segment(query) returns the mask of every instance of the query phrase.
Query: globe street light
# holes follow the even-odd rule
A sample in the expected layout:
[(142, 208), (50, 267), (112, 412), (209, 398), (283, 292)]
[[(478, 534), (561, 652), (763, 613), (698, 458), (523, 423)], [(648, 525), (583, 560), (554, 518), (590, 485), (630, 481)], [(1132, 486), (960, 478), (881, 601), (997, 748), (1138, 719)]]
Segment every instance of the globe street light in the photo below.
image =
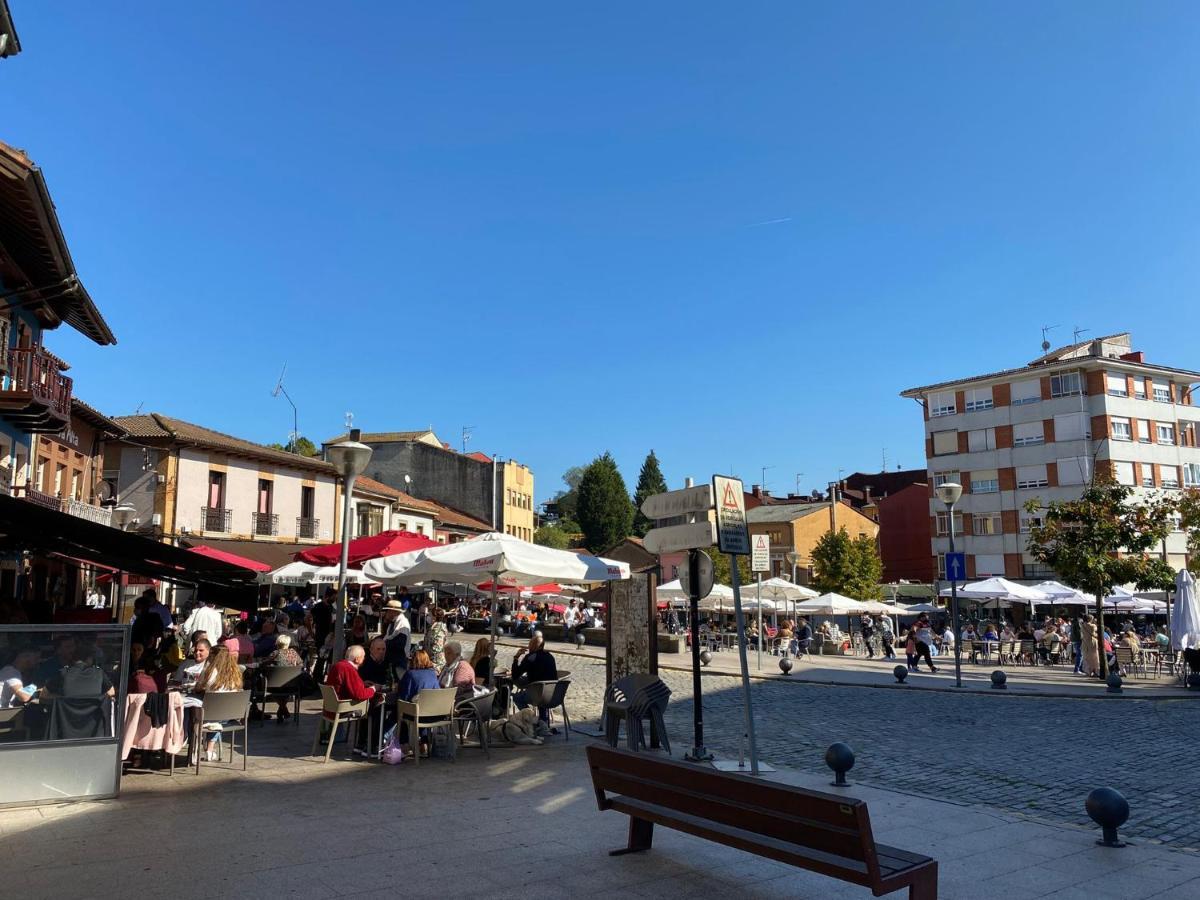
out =
[(350, 534), (351, 496), (355, 478), (365, 470), (372, 455), (372, 448), (353, 439), (329, 445), (326, 452), (328, 460), (336, 467), (343, 480), (344, 495), (343, 500), (341, 546), (338, 587), (335, 606), (334, 643), (331, 657), (333, 661), (340, 659), (344, 649), (344, 631), (347, 589), (347, 577)]
[(136, 509), (127, 502), (123, 502), (113, 508), (111, 512), (111, 518), (112, 524), (120, 530), (124, 531), (128, 525), (136, 521)]
[[(962, 494), (962, 485), (954, 482), (947, 482), (938, 486), (935, 490), (936, 497), (947, 507), (949, 522), (949, 554), (955, 554), (954, 530), (954, 508)], [(961, 663), (959, 617), (956, 583), (956, 579), (948, 570), (946, 575), (951, 575), (951, 601), (952, 627), (954, 635), (955, 675), (956, 687), (961, 687)]]

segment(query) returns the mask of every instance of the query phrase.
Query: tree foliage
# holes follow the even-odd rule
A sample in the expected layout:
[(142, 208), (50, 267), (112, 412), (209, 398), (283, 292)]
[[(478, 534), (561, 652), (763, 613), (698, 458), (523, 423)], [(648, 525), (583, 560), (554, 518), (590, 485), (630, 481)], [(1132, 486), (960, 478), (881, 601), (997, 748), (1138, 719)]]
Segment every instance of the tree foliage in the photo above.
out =
[(854, 599), (880, 599), (882, 595), (881, 583), (883, 568), (875, 540), (863, 534), (852, 540), (843, 526), (836, 532), (826, 532), (816, 544), (812, 553), (812, 563), (814, 571), (814, 586), (822, 592), (835, 592)]
[(534, 532), (533, 542), (539, 545), (559, 549), (567, 549), (570, 545), (570, 533), (560, 525), (543, 525)]
[[(1101, 640), (1103, 629), (1103, 600), (1119, 585), (1132, 584), (1141, 590), (1168, 589), (1173, 582), (1174, 573), (1157, 551), (1171, 527), (1177, 503), (1169, 498), (1151, 494), (1138, 503), (1130, 502), (1133, 489), (1099, 477), (1077, 500), (1054, 501), (1044, 508), (1039, 499), (1030, 500), (1025, 507), (1028, 512), (1040, 515), (1043, 521), (1031, 529), (1028, 551), (1034, 558), (1054, 569), (1065, 584), (1096, 596), (1097, 639)], [(1106, 672), (1105, 653), (1100, 652), (1101, 676)]]
[(646, 517), (641, 511), (641, 506), (646, 499), (653, 495), (667, 492), (667, 486), (660, 467), (658, 458), (652, 448), (647, 456), (641, 468), (633, 502), (635, 509), (633, 532), (639, 537), (643, 537), (653, 526), (653, 521)]
[(277, 442), (267, 445), (271, 448), (288, 452), (293, 452), (300, 456), (309, 457), (315, 457), (319, 455), (320, 451), (312, 441), (306, 437), (301, 436), (296, 439), (294, 449), (292, 446), (283, 444)]
[(1193, 488), (1184, 491), (1178, 503), (1178, 511), (1180, 518), (1180, 527), (1186, 532), (1187, 538), (1188, 568), (1194, 575), (1200, 575), (1200, 489)]
[[(562, 475), (564, 483), (568, 486), (566, 490), (560, 490), (554, 499), (556, 503), (560, 520), (575, 522), (577, 518), (578, 490), (584, 474), (585, 468), (580, 466), (572, 466)], [(578, 531), (578, 528), (568, 529)]]
[(578, 487), (577, 519), (584, 536), (584, 545), (593, 552), (599, 553), (613, 546), (630, 535), (633, 522), (633, 506), (623, 479), (611, 454), (607, 452), (590, 463), (584, 471)]
[[(731, 585), (731, 568), (729, 562), (729, 556), (720, 552), (717, 546), (712, 546), (706, 551), (713, 561), (714, 577), (714, 582), (718, 584)], [(740, 582), (743, 586), (752, 582), (754, 577), (750, 569), (750, 556), (740, 555), (736, 557)]]

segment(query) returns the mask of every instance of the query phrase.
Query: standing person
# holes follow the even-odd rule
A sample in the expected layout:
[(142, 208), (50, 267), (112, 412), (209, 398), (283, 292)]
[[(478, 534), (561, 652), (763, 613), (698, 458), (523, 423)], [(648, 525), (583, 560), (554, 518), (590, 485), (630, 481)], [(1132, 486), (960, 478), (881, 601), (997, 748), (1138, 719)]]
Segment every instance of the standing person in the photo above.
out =
[(888, 659), (895, 659), (896, 655), (894, 649), (894, 636), (891, 621), (887, 616), (880, 615), (879, 620), (881, 642), (884, 656)]
[(916, 645), (915, 650), (918, 661), (923, 658), (926, 662), (931, 673), (937, 673), (937, 668), (933, 665), (930, 649), (932, 641), (932, 631), (929, 619), (923, 614), (917, 621), (915, 628)]
[(433, 622), (428, 628), (424, 636), (424, 646), (435, 666), (439, 669), (445, 665), (444, 647), (448, 636), (448, 630), (444, 622), (445, 612), (439, 607), (433, 610)]
[(321, 601), (315, 604), (312, 609), (313, 620), (315, 627), (315, 642), (318, 648), (324, 647), (326, 638), (334, 631), (334, 623), (336, 590), (332, 588), (326, 588)]
[(577, 625), (578, 619), (578, 613), (576, 607), (576, 600), (572, 599), (563, 614), (563, 641), (570, 642), (574, 636), (574, 631)]
[(149, 611), (159, 616), (162, 623), (164, 631), (171, 628), (174, 624), (173, 616), (169, 608), (159, 600), (156, 591), (152, 588), (148, 588), (143, 592), (143, 596), (147, 601)]
[(861, 631), (864, 647), (868, 658), (873, 658), (873, 649), (871, 641), (874, 632), (872, 620), (870, 615), (864, 613), (861, 618)]
[(1079, 617), (1077, 615), (1071, 619), (1070, 632), (1070, 637), (1074, 661), (1074, 674), (1082, 674), (1083, 670), (1082, 641), (1082, 636), (1083, 632)]
[(188, 639), (195, 631), (203, 631), (210, 642), (215, 644), (224, 637), (224, 623), (222, 614), (217, 610), (212, 600), (205, 597), (192, 612), (185, 622), (183, 628), (183, 636)]
[(1099, 675), (1099, 646), (1097, 638), (1097, 628), (1089, 614), (1081, 625), (1080, 660), (1083, 674), (1090, 677)]
[(387, 600), (383, 608), (382, 621), (382, 637), (385, 641), (387, 662), (398, 675), (407, 667), (408, 648), (411, 641), (411, 625), (400, 599)]

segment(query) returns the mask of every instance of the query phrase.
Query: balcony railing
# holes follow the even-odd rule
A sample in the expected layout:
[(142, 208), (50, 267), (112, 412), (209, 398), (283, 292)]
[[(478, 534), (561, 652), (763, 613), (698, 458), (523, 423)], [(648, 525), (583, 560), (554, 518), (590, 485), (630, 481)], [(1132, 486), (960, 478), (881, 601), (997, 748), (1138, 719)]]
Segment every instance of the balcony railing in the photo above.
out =
[(0, 495), (8, 496), (12, 496), (11, 470), (6, 464), (0, 467)]
[(95, 506), (76, 499), (69, 499), (64, 502), (63, 511), (86, 520), (111, 527), (111, 508)]
[(59, 362), (39, 347), (13, 349), (8, 352), (8, 381), (2, 393), (31, 394), (33, 399), (46, 404), (62, 417), (69, 418), (71, 410), (72, 388), (72, 379), (62, 374)]
[(252, 531), (255, 536), (274, 536), (278, 534), (278, 515), (269, 513), (252, 512)]
[(231, 523), (232, 511), (228, 509), (208, 507), (201, 507), (201, 519), (203, 530), (207, 532), (228, 533), (231, 529)]
[(19, 496), (29, 502), (42, 507), (56, 511), (62, 511), (62, 502), (58, 497), (48, 494), (26, 485), (14, 488), (14, 495)]
[(320, 520), (317, 518), (305, 517), (297, 517), (296, 533), (298, 538), (316, 539), (319, 535), (319, 528)]

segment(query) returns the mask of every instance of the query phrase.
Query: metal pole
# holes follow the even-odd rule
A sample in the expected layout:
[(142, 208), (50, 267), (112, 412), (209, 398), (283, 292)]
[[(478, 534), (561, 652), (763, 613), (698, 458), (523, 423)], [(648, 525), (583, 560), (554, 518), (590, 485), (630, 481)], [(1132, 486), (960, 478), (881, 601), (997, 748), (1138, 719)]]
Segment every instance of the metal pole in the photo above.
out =
[(740, 574), (738, 570), (736, 555), (729, 555), (734, 602), (740, 667), (744, 701), (745, 726), (751, 762), (751, 775), (759, 775), (759, 769), (751, 697), (743, 613), (740, 592)]
[(763, 638), (763, 627), (761, 599), (762, 601), (761, 588), (762, 576), (760, 571), (757, 575), (757, 586), (756, 590), (757, 594), (758, 609), (757, 613), (758, 623), (757, 667), (760, 672), (762, 668)]
[(336, 598), (334, 630), (334, 644), (331, 656), (331, 665), (340, 660), (344, 654), (344, 622), (348, 593), (347, 575), (350, 534), (349, 524), (354, 476), (345, 478), (342, 517), (341, 549), (339, 571), (339, 586)]
[(498, 580), (501, 574), (497, 571), (492, 573), (492, 580), (493, 584), (492, 591), (490, 634), (491, 641), (489, 673), (487, 686), (490, 690), (494, 684), (496, 664), (496, 651), (498, 608)]
[(692, 549), (688, 551), (689, 581), (689, 622), (691, 642), (693, 679), (693, 714), (694, 744), (686, 758), (693, 761), (710, 760), (711, 756), (704, 747), (703, 726), (699, 618), (699, 550)]
[[(961, 639), (956, 579), (951, 576), (951, 602), (952, 624), (954, 634), (955, 684), (957, 688), (962, 688), (961, 671)], [(955, 549), (954, 535), (955, 531), (954, 520), (954, 505), (950, 503), (948, 507), (949, 513), (949, 538), (950, 553), (954, 555)]]
[[(1167, 589), (1164, 593), (1166, 603), (1167, 625), (1167, 632), (1169, 642), (1172, 631), (1171, 628), (1171, 607), (1172, 603), (1171, 590)], [(1162, 560), (1165, 565), (1168, 561), (1166, 536), (1164, 535), (1162, 542)], [(1168, 650), (1173, 649), (1168, 642)]]

